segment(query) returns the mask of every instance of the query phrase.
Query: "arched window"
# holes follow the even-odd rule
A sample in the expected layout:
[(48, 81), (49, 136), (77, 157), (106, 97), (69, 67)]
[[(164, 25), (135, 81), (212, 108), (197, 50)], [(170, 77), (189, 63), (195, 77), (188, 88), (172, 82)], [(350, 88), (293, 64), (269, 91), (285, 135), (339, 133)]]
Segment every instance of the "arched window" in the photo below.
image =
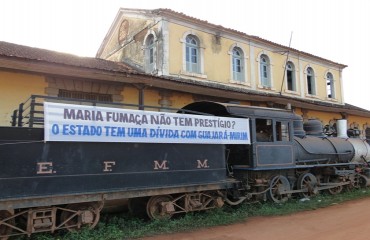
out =
[(233, 76), (233, 80), (238, 81), (245, 81), (244, 72), (244, 67), (245, 69), (244, 62), (244, 55), (241, 49), (237, 47), (234, 47), (232, 53), (232, 64)]
[(196, 73), (200, 73), (200, 55), (199, 42), (197, 38), (193, 35), (188, 35), (186, 38), (186, 71)]
[(147, 37), (146, 42), (145, 50), (146, 62), (146, 72), (147, 72), (151, 73), (154, 69), (155, 71), (155, 62), (156, 56), (155, 58), (156, 51), (155, 42), (153, 34), (151, 34)]
[(326, 83), (327, 97), (330, 98), (335, 98), (334, 85), (334, 79), (332, 73), (328, 72), (326, 75)]
[(270, 67), (270, 61), (267, 55), (263, 54), (260, 57), (260, 71), (261, 85), (265, 87), (271, 87)]
[(316, 95), (315, 79), (314, 70), (310, 67), (308, 67), (306, 71), (307, 79), (306, 77), (307, 83), (307, 93), (311, 95)]
[(286, 67), (286, 75), (287, 85), (287, 89), (291, 91), (296, 91), (297, 87), (296, 86), (295, 67), (293, 63), (291, 62), (287, 62)]

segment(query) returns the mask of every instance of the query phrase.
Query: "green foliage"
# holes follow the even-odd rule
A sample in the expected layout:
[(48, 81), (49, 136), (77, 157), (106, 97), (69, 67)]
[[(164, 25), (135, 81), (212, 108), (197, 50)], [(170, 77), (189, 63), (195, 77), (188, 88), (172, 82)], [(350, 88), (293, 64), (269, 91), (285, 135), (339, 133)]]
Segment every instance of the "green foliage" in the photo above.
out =
[[(76, 232), (64, 232), (52, 235), (50, 234), (35, 234), (30, 238), (33, 240), (50, 240), (54, 239), (63, 240), (98, 240), (103, 239), (107, 240), (130, 239), (147, 236), (169, 233), (189, 231), (201, 228), (235, 223), (244, 221), (253, 216), (271, 216), (284, 215), (307, 210), (312, 210), (344, 202), (350, 200), (358, 199), (370, 196), (370, 189), (361, 189), (343, 193), (338, 195), (330, 195), (322, 194), (310, 199), (293, 199), (283, 204), (278, 204), (266, 202), (264, 203), (245, 203), (238, 206), (225, 206), (220, 209), (216, 209), (204, 212), (189, 213), (171, 220), (151, 221), (131, 217), (124, 213), (118, 214), (105, 214), (96, 228), (92, 230), (86, 229)], [(21, 237), (17, 239), (30, 239), (26, 237)]]

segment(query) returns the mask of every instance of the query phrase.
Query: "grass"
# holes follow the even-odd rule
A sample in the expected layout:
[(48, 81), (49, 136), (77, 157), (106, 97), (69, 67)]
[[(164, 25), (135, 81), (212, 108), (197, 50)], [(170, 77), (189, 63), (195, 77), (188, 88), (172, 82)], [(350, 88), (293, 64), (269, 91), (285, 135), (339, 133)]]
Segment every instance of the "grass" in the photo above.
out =
[[(103, 239), (107, 240), (130, 239), (147, 236), (169, 233), (189, 231), (202, 228), (230, 224), (244, 221), (253, 216), (272, 216), (285, 215), (301, 211), (318, 209), (350, 200), (365, 198), (370, 196), (370, 189), (362, 189), (342, 193), (338, 195), (319, 195), (307, 201), (302, 201), (302, 199), (293, 199), (283, 204), (265, 203), (242, 204), (234, 207), (226, 206), (220, 209), (215, 209), (210, 211), (197, 213), (190, 213), (172, 220), (150, 221), (140, 219), (130, 216), (126, 213), (120, 214), (107, 214), (103, 215), (100, 222), (94, 230), (84, 229), (78, 232), (64, 232), (52, 235), (50, 234), (35, 234), (30, 238), (33, 240), (49, 240), (53, 239), (66, 240), (99, 240)], [(17, 239), (30, 239), (25, 237), (21, 237)]]

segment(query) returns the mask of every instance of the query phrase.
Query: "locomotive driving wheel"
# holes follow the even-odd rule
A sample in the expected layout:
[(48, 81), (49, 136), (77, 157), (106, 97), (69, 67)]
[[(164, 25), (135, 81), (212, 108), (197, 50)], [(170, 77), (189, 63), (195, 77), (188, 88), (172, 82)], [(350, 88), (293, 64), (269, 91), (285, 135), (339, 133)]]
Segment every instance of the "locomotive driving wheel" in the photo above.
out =
[(97, 224), (100, 218), (100, 209), (97, 203), (79, 203), (77, 204), (70, 204), (66, 206), (60, 216), (60, 225), (64, 225), (69, 231), (74, 231), (78, 230), (82, 227), (86, 226), (90, 229), (94, 228)]
[(147, 203), (147, 207), (146, 208), (149, 218), (158, 220), (165, 219), (170, 219), (172, 216), (174, 211), (173, 206), (174, 205), (170, 204), (173, 199), (170, 195), (165, 195), (161, 196), (152, 196)]
[(313, 174), (309, 173), (305, 173), (301, 175), (300, 175), (297, 181), (297, 189), (302, 190), (304, 190), (303, 191), (299, 193), (301, 197), (305, 197), (306, 198), (316, 195), (318, 192), (318, 184), (317, 179)]
[(349, 187), (352, 188), (357, 189), (361, 188), (365, 188), (367, 184), (367, 178), (364, 176), (360, 174), (357, 173), (355, 174), (354, 175), (350, 177), (350, 183)]
[(267, 194), (268, 199), (276, 203), (281, 203), (285, 202), (291, 197), (291, 193), (284, 193), (291, 190), (289, 182), (289, 180), (285, 177), (281, 175), (276, 175), (278, 176), (275, 176), (270, 180), (269, 187)]
[[(327, 189), (327, 190), (331, 195), (335, 195), (341, 193), (343, 189), (343, 187), (344, 186), (340, 185), (332, 188)], [(337, 176), (327, 176), (324, 178), (324, 182), (327, 183), (339, 183), (341, 182), (339, 177)]]

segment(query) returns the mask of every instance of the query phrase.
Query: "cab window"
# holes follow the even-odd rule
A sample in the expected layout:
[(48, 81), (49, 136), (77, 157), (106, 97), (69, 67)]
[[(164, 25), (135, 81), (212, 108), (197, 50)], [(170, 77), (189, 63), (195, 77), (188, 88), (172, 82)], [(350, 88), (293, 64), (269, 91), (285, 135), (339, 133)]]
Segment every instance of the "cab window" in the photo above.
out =
[(287, 122), (277, 121), (276, 124), (276, 140), (279, 141), (290, 141), (289, 132), (289, 123)]
[(256, 138), (257, 142), (272, 142), (273, 140), (273, 130), (272, 119), (256, 119)]

